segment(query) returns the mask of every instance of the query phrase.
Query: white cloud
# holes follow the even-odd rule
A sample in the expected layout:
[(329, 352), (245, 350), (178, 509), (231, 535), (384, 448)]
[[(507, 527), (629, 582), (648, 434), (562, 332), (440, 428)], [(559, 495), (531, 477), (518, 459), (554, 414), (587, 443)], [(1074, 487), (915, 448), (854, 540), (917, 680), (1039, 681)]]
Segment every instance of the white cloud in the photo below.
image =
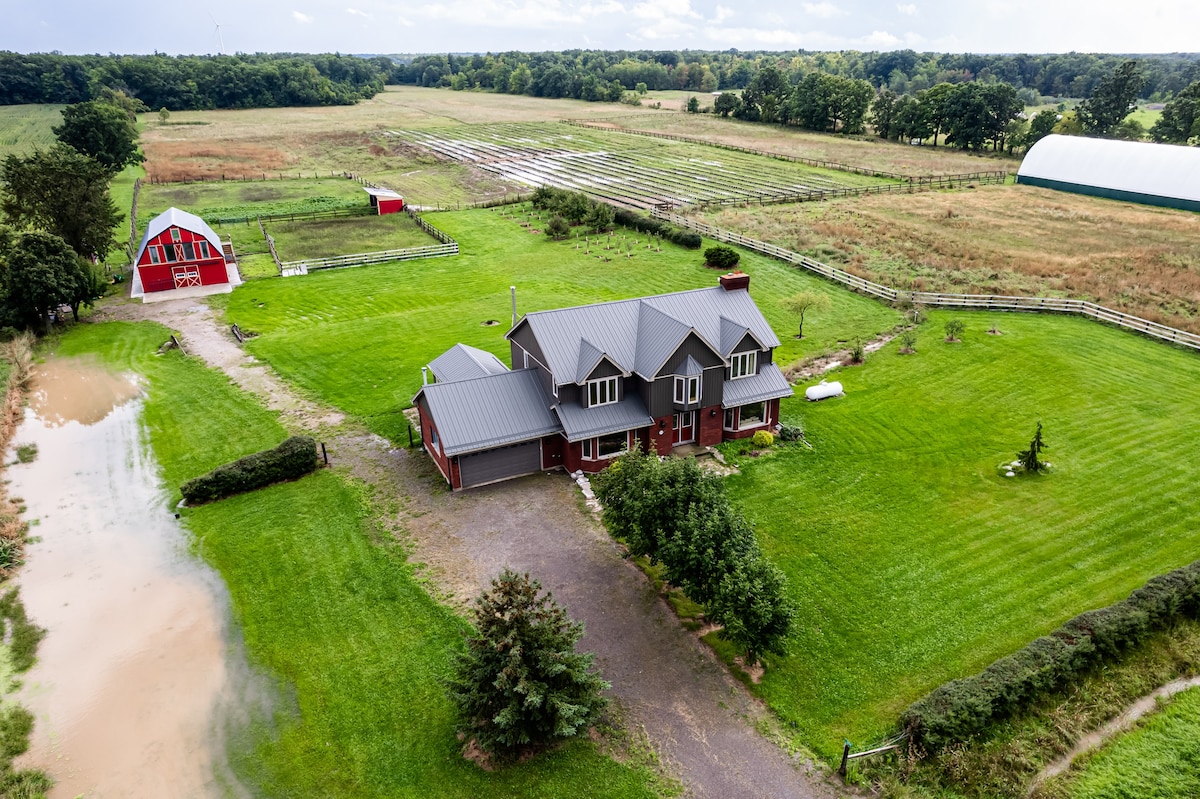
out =
[(715, 24), (720, 24), (736, 15), (735, 11), (727, 7), (718, 4), (715, 9), (714, 17), (711, 21)]
[(583, 16), (591, 18), (626, 13), (626, 9), (623, 4), (614, 0), (602, 0), (599, 2), (586, 2), (578, 8), (578, 13)]
[(822, 19), (830, 19), (845, 14), (846, 12), (829, 2), (824, 1), (817, 3), (803, 3), (802, 7), (805, 12), (810, 15)]
[(370, 14), (355, 8), (346, 8), (345, 10), (347, 14), (358, 16), (367, 19), (372, 18)]
[(893, 48), (901, 43), (901, 39), (885, 31), (873, 31), (869, 36), (863, 37), (862, 41), (864, 45), (874, 48)]
[(909, 3), (907, 4), (897, 4), (896, 8), (899, 13), (909, 16), (915, 16), (918, 12), (918, 6), (914, 3)]
[(302, 24), (308, 24), (312, 23), (313, 19), (312, 17), (299, 11), (294, 10), (291, 15), (295, 21)]
[(701, 18), (691, 7), (691, 0), (651, 0), (634, 5), (631, 10), (632, 15), (641, 19), (656, 20), (687, 18)]
[(406, 11), (413, 16), (434, 20), (451, 21), (457, 24), (471, 24), (494, 28), (508, 28), (551, 29), (570, 24), (575, 25), (582, 23), (585, 19), (581, 14), (563, 8), (559, 0), (450, 0), (438, 4), (422, 6), (418, 5), (407, 7)]

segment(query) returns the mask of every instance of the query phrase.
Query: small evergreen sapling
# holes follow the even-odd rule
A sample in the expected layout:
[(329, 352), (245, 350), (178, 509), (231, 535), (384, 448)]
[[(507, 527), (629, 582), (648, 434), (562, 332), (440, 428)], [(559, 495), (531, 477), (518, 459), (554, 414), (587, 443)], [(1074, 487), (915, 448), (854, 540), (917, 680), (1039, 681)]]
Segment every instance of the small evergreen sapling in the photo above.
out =
[(574, 647), (583, 633), (583, 625), (572, 621), (548, 593), (541, 595), (540, 583), (506, 568), (492, 583), (490, 588), (477, 598), (472, 613), (477, 632), (468, 638), (466, 652), (458, 654), (449, 688), (468, 738), (473, 737), (482, 750), (505, 760), (524, 748), (545, 745), (586, 733), (607, 706), (601, 692), (611, 686), (592, 671), (593, 654), (576, 652)]
[(1035, 473), (1045, 470), (1045, 463), (1040, 458), (1041, 451), (1047, 447), (1042, 438), (1042, 423), (1039, 421), (1033, 438), (1030, 443), (1029, 449), (1017, 453), (1018, 460), (1026, 472)]

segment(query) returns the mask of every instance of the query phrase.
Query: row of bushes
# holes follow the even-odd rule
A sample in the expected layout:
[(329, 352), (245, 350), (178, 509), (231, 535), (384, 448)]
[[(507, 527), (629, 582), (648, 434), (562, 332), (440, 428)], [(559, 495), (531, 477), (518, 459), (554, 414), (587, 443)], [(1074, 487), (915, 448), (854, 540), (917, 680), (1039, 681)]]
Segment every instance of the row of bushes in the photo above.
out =
[(298, 478), (317, 469), (317, 444), (313, 438), (306, 436), (294, 436), (287, 439), (275, 448), (250, 455), (228, 464), (220, 466), (207, 474), (188, 481), (181, 486), (181, 492), (185, 501), (190, 505), (196, 505), (264, 487), (279, 482)]
[[(531, 198), (531, 203), (535, 208), (553, 213), (560, 224), (567, 222), (574, 224), (587, 224), (592, 231), (598, 233), (611, 229), (614, 222), (614, 210), (610, 205), (592, 200), (583, 193), (542, 186), (535, 190)], [(561, 237), (548, 230), (555, 238)]]
[(615, 214), (615, 221), (624, 226), (642, 232), (659, 236), (671, 242), (689, 249), (699, 249), (702, 245), (702, 240), (700, 235), (630, 210), (617, 208)]
[(983, 732), (989, 724), (1007, 716), (1058, 689), (1083, 672), (1117, 660), (1124, 650), (1143, 641), (1151, 633), (1165, 628), (1181, 617), (1200, 618), (1200, 560), (1189, 565), (1152, 579), (1121, 602), (1076, 616), (1051, 634), (1037, 639), (1016, 653), (995, 662), (979, 675), (946, 683), (909, 707), (900, 719), (911, 741), (933, 751)]
[(671, 458), (663, 460), (637, 450), (623, 455), (592, 480), (597, 496), (604, 505), (603, 520), (612, 534), (625, 540), (632, 555), (663, 563), (665, 578), (703, 606), (708, 620), (724, 626), (721, 635), (743, 651), (749, 664), (755, 664), (764, 652), (782, 653), (795, 611), (786, 595), (786, 580), (782, 572), (764, 557), (748, 522), (729, 502), (722, 479), (702, 471), (693, 459)]

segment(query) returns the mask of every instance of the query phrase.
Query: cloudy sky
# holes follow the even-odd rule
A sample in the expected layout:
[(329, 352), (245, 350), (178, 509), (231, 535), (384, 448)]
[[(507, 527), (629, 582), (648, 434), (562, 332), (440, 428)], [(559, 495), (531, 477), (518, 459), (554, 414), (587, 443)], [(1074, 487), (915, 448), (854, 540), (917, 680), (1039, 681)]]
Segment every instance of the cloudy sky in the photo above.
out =
[(92, 0), (5, 0), (0, 31), (0, 50), (82, 53), (215, 53), (218, 49), (217, 21), (226, 52), (279, 51), (373, 53), (556, 50), (573, 48), (630, 49), (912, 49), (959, 52), (1164, 52), (1200, 50), (1200, 0), (974, 0), (813, 0), (797, 2), (754, 0), (428, 0), (412, 3), (365, 0), (199, 0), (183, 3), (130, 0), (117, 4)]

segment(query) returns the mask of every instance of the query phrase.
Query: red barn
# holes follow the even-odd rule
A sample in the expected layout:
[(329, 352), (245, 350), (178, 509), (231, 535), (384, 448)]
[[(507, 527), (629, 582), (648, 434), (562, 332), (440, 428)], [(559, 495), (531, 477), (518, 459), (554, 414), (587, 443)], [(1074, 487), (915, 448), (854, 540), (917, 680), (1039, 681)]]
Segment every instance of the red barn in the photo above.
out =
[(135, 258), (131, 297), (150, 302), (186, 296), (199, 296), (229, 292), (242, 282), (233, 257), (232, 246), (226, 250), (215, 232), (199, 217), (172, 207), (149, 222)]
[(377, 214), (382, 215), (400, 212), (404, 207), (404, 198), (396, 192), (390, 189), (374, 187), (364, 187), (365, 191), (369, 194), (371, 207), (377, 209)]

